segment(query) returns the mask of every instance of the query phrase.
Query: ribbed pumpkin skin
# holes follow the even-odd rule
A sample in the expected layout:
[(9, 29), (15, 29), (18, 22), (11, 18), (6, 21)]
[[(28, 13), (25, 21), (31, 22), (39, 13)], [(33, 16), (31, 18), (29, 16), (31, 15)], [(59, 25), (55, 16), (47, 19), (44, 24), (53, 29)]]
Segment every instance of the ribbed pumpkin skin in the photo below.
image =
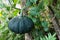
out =
[(30, 32), (34, 27), (34, 25), (33, 21), (29, 18), (25, 16), (24, 16), (20, 18), (18, 17), (14, 17), (16, 18), (11, 19), (8, 25), (9, 29), (12, 31), (16, 33), (18, 33), (22, 34)]
[(33, 29), (34, 25), (33, 21), (29, 18), (27, 17), (22, 17), (19, 22), (19, 33), (25, 33), (29, 32)]
[(16, 17), (12, 19), (11, 19), (8, 24), (8, 28), (12, 31), (16, 33), (20, 33), (18, 31), (18, 27), (19, 19), (20, 18)]

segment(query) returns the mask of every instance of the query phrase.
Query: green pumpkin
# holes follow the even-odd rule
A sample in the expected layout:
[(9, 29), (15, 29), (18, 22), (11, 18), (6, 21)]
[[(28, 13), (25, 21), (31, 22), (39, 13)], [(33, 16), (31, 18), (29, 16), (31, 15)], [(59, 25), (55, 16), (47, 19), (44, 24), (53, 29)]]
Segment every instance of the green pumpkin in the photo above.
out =
[(14, 18), (13, 18), (9, 21), (8, 28), (12, 31), (16, 33), (18, 33), (22, 34), (30, 32), (34, 27), (34, 25), (33, 21), (29, 18), (25, 16), (23, 16), (19, 18), (19, 16), (18, 16)]

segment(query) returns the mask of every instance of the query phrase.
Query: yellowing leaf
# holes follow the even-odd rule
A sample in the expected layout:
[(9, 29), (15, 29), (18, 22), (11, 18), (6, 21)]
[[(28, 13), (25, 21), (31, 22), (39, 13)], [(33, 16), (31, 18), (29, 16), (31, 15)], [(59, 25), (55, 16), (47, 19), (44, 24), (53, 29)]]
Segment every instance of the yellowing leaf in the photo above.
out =
[(3, 15), (1, 14), (0, 14), (1, 17)]

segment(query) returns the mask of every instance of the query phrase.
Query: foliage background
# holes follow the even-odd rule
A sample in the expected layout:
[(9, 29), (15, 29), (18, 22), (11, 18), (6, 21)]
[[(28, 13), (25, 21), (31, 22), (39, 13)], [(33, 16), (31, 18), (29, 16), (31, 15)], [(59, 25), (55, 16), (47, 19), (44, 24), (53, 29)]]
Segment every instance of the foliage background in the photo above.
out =
[[(60, 23), (60, 7), (59, 9), (60, 5), (60, 0), (57, 1), (57, 5), (55, 6), (56, 7), (52, 6), (53, 0), (27, 0), (26, 5), (26, 7), (27, 5), (29, 9), (27, 13), (28, 15), (27, 16), (31, 18), (33, 21), (35, 25), (35, 27), (31, 32), (32, 36), (34, 39), (35, 40), (56, 40), (57, 38), (55, 32), (51, 23), (52, 22), (51, 17), (49, 14), (48, 4), (49, 5), (51, 5), (55, 13), (54, 15), (58, 18), (58, 19)], [(10, 20), (14, 17), (18, 16), (20, 13), (19, 13), (21, 8), (20, 8), (19, 4), (20, 6), (21, 0), (0, 0), (0, 40), (24, 40), (24, 34), (20, 35), (22, 34), (15, 34), (15, 33), (10, 31), (8, 28), (8, 24), (9, 20)], [(19, 7), (17, 7), (18, 4)], [(52, 30), (53, 30), (53, 31), (52, 32)], [(46, 35), (46, 36), (45, 37), (45, 35)]]

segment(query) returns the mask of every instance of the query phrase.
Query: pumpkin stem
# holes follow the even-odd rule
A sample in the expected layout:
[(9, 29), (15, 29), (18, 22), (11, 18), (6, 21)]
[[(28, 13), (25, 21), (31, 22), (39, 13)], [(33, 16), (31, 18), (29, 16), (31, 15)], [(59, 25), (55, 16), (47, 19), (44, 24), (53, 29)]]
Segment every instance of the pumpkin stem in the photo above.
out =
[(21, 9), (20, 17), (24, 16), (23, 15), (23, 10)]
[(26, 7), (25, 5), (21, 10), (20, 17), (24, 16), (23, 15), (23, 11)]

